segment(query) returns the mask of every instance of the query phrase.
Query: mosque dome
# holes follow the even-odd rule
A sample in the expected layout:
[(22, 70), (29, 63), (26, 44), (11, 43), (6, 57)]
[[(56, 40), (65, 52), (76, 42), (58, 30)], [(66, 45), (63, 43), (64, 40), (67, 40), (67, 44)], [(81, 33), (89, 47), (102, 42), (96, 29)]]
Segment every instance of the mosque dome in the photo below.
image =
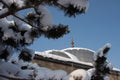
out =
[(72, 61), (77, 61), (77, 62), (81, 61), (82, 62), (93, 63), (93, 58), (95, 51), (85, 48), (65, 48), (67, 49), (57, 50), (50, 50), (43, 52), (42, 51), (42, 55), (53, 58), (57, 59), (61, 59), (64, 60), (68, 59)]
[(64, 51), (69, 53), (77, 57), (78, 60), (81, 61), (86, 62), (93, 63), (93, 58), (95, 51), (91, 50), (92, 49), (82, 48), (66, 48), (68, 49), (64, 49)]

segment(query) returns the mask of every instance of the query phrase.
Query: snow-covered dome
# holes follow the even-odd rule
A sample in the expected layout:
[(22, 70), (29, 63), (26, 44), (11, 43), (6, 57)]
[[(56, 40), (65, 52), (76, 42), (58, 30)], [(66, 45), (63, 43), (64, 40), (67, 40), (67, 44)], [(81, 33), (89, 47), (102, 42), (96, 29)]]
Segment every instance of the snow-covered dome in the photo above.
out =
[(93, 58), (95, 51), (85, 48), (66, 48), (68, 49), (64, 49), (64, 51), (69, 53), (75, 56), (81, 61), (85, 62), (89, 62), (92, 63), (93, 62)]
[(93, 58), (95, 51), (85, 48), (66, 48), (68, 49), (58, 50), (50, 50), (43, 52), (34, 52), (37, 54), (41, 55), (45, 57), (49, 57), (61, 60), (67, 60), (73, 61), (77, 62), (75, 61), (79, 62), (83, 62), (92, 63), (93, 62)]
[(63, 57), (68, 58), (75, 61), (79, 61), (79, 59), (77, 57), (72, 54), (68, 52), (66, 52), (62, 50), (52, 50), (52, 51), (48, 53), (50, 54), (57, 55)]

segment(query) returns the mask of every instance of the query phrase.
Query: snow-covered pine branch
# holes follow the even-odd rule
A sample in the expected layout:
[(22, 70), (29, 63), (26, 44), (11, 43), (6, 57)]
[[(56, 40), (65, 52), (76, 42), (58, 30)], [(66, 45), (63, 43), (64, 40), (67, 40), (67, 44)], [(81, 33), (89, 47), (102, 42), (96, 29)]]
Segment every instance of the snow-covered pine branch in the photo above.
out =
[[(112, 44), (108, 43), (106, 44), (101, 48), (97, 51), (94, 57), (94, 65), (95, 71), (93, 75), (92, 76), (92, 80), (106, 80), (104, 78), (109, 76), (107, 75), (111, 73), (110, 72), (113, 68), (112, 64), (111, 63), (107, 61), (107, 56), (109, 49), (110, 51), (111, 45)], [(109, 79), (108, 78), (108, 80), (109, 80)]]
[(49, 6), (53, 5), (61, 9), (62, 10), (64, 10), (66, 15), (73, 16), (77, 15), (78, 14), (85, 13), (88, 8), (89, 2), (88, 4), (88, 0), (64, 0), (66, 1), (62, 0), (43, 0), (45, 1), (41, 0), (24, 0), (26, 1), (22, 0), (8, 0), (10, 1), (6, 0), (1, 0), (0, 2), (4, 4), (5, 6), (6, 11), (4, 12), (5, 11), (0, 11), (1, 15), (0, 13), (0, 18), (6, 17), (6, 16), (14, 14), (14, 13), (24, 9), (30, 8), (41, 5), (41, 4), (46, 5), (51, 5)]
[[(6, 45), (8, 45), (13, 47), (19, 49), (19, 47), (21, 47), (32, 44), (36, 38), (40, 37), (41, 35), (45, 35), (45, 37), (50, 38), (56, 39), (63, 36), (65, 34), (69, 33), (69, 30), (67, 25), (63, 25), (61, 24), (57, 25), (53, 25), (51, 16), (49, 12), (45, 7), (47, 5), (53, 6), (60, 8), (60, 9), (65, 11), (65, 14), (71, 16), (75, 16), (78, 14), (85, 13), (83, 12), (87, 10), (88, 1), (86, 0), (76, 0), (76, 2), (71, 0), (65, 0), (67, 1), (59, 0), (43, 0), (45, 1), (39, 0), (8, 0), (1, 0), (0, 3), (0, 8), (1, 6), (0, 13), (0, 31), (2, 39), (0, 40)], [(35, 9), (27, 13), (24, 18), (21, 18), (18, 13), (20, 13), (18, 12), (27, 9)], [(10, 17), (8, 16), (13, 17), (11, 20), (7, 18)], [(55, 33), (57, 34), (52, 34)]]
[[(41, 37), (41, 35), (43, 35), (47, 38), (57, 39), (64, 36), (63, 35), (70, 33), (69, 32), (69, 30), (68, 25), (66, 25), (60, 24), (56, 25), (52, 23), (52, 18), (50, 13), (45, 6), (47, 5), (56, 7), (57, 8), (64, 11), (65, 15), (65, 16), (74, 17), (79, 14), (85, 13), (88, 7), (88, 1), (86, 0), (0, 0), (0, 79), (5, 80), (11, 79), (13, 80), (18, 79), (16, 80), (23, 79), (34, 79), (36, 80), (45, 78), (46, 80), (51, 79), (56, 79), (61, 80), (67, 73), (63, 71), (53, 71), (48, 69), (42, 74), (41, 70), (43, 69), (37, 66), (39, 65), (30, 64), (29, 62), (33, 59), (34, 53), (33, 51), (25, 47), (31, 45), (35, 40), (37, 38)], [(15, 61), (10, 61), (11, 56), (15, 53), (16, 50), (21, 53), (18, 55), (18, 59)], [(48, 73), (55, 73), (50, 76), (49, 75)], [(21, 13), (24, 12), (24, 15), (21, 16)], [(46, 79), (46, 74), (48, 74)], [(59, 76), (57, 75), (58, 73), (59, 75)]]

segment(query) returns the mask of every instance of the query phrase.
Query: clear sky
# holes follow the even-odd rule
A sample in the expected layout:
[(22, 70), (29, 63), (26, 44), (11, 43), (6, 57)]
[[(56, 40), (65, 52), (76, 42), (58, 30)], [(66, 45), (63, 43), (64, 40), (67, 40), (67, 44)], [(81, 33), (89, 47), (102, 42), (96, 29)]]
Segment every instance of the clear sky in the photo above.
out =
[(56, 40), (50, 39), (50, 40), (46, 38), (42, 37), (41, 37), (34, 42), (34, 43), (30, 48), (34, 49), (32, 50), (43, 51), (52, 49), (56, 49), (60, 50), (62, 49), (71, 47), (71, 39), (73, 38), (75, 43), (75, 47), (82, 47), (91, 49), (96, 51), (100, 48), (105, 44), (107, 43), (111, 43), (112, 46), (109, 52), (108, 56), (108, 60), (116, 67), (120, 69), (120, 0), (89, 0), (90, 5), (89, 6), (87, 13), (80, 15), (76, 16), (76, 18), (73, 18), (65, 17), (63, 11), (61, 11), (56, 8), (49, 8), (53, 17), (54, 23), (57, 24), (61, 23), (64, 24), (68, 24), (71, 31), (71, 32), (63, 37)]

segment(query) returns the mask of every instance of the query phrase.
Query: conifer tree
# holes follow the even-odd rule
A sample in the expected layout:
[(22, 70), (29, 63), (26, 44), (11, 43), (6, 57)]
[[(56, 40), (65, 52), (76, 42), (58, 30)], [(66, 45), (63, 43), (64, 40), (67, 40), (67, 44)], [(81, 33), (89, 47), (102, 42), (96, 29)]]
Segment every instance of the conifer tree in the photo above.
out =
[[(88, 7), (88, 1), (86, 0), (64, 0), (66, 1), (62, 0), (0, 0), (0, 48), (1, 46), (0, 52), (3, 52), (0, 54), (0, 58), (2, 58), (6, 60), (8, 55), (10, 54), (9, 52), (16, 50), (20, 50), (21, 52), (23, 48), (32, 44), (36, 38), (40, 38), (42, 35), (49, 39), (51, 38), (53, 39), (57, 39), (70, 32), (68, 26), (68, 25), (59, 24), (57, 25), (51, 23), (51, 17), (48, 11), (45, 6), (47, 5), (49, 6), (53, 6), (60, 9), (61, 10), (63, 10), (65, 14), (65, 16), (72, 17), (76, 17), (76, 15), (80, 14), (85, 13)], [(20, 15), (22, 12), (23, 11), (28, 9), (30, 11), (25, 13), (25, 15), (21, 17)], [(6, 52), (8, 53), (3, 53)], [(5, 54), (4, 56), (2, 55)], [(9, 51), (10, 50), (12, 51)]]
[[(47, 11), (46, 5), (48, 6), (52, 6), (58, 8), (63, 11), (64, 11), (65, 15), (65, 16), (72, 17), (76, 17), (76, 15), (81, 14), (86, 12), (88, 7), (88, 0), (0, 0), (0, 62), (5, 64), (4, 66), (8, 64), (12, 66), (14, 65), (8, 62), (11, 57), (15, 52), (16, 50), (20, 52), (19, 59), (20, 60), (27, 61), (31, 61), (33, 57), (34, 51), (31, 50), (27, 48), (26, 47), (32, 44), (36, 39), (42, 37), (40, 36), (44, 36), (49, 39), (51, 38), (53, 39), (57, 39), (70, 32), (68, 26), (69, 25), (57, 24), (59, 25), (53, 24), (51, 22), (51, 17), (48, 10)], [(14, 80), (20, 80), (20, 79), (3, 75), (0, 74), (2, 77)], [(21, 66), (21, 69), (15, 65), (14, 66), (12, 69), (20, 70), (24, 68), (24, 69), (28, 68), (25, 66)], [(17, 72), (13, 75), (15, 76), (19, 76), (20, 71), (15, 71)], [(32, 74), (32, 78), (29, 74), (29, 76), (32, 80), (34, 78), (35, 80), (35, 75), (33, 76)], [(12, 72), (7, 71), (9, 72), (4, 74), (12, 74)], [(12, 63), (17, 64), (15, 61), (12, 61)], [(22, 14), (24, 12), (25, 14), (21, 16), (21, 12)], [(3, 64), (2, 64), (0, 68), (3, 66)], [(4, 69), (8, 70), (6, 67)], [(23, 80), (25, 80), (24, 78)], [(26, 11), (27, 10), (29, 11)], [(1, 70), (2, 72), (2, 69)]]

